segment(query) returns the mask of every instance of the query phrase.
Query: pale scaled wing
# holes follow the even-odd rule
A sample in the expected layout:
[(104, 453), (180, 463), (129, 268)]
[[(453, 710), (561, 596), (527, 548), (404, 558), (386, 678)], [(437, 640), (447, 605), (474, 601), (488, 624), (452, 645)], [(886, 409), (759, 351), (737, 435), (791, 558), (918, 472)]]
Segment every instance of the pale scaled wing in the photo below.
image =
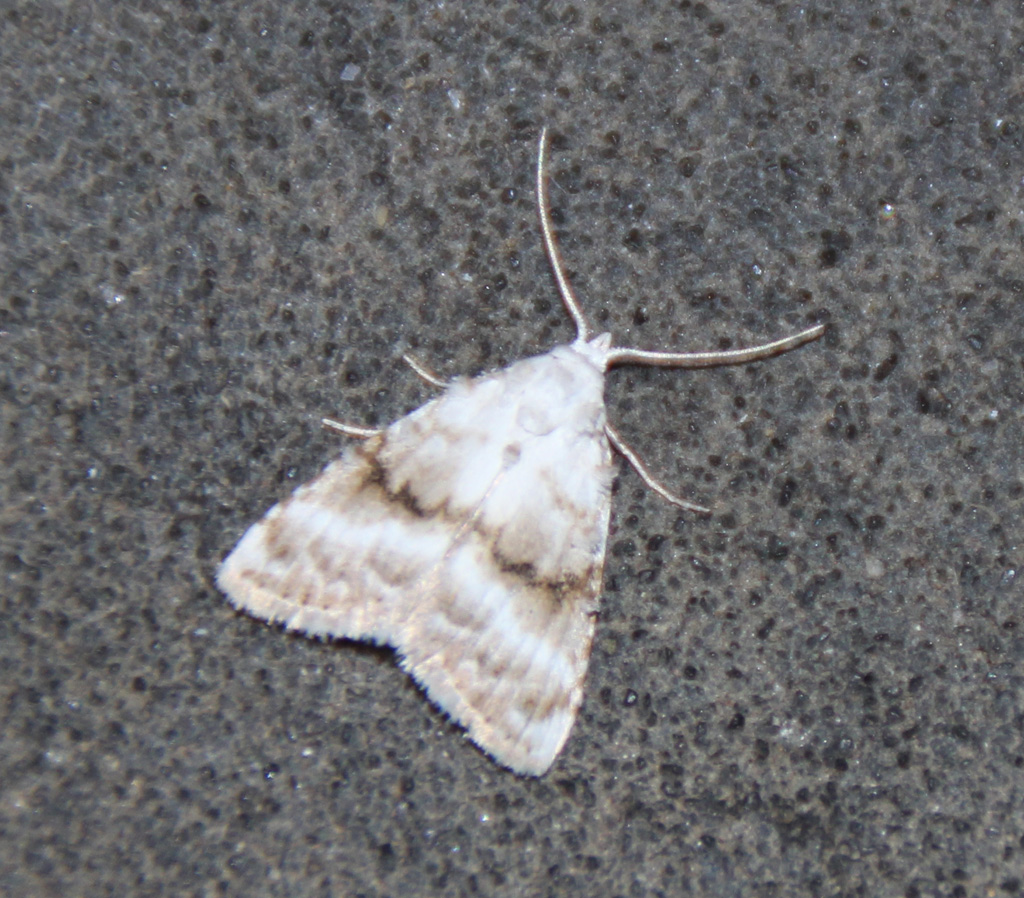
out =
[(220, 568), (217, 582), (238, 608), (312, 636), (352, 638), (390, 644), (400, 652), (403, 664), (436, 704), (467, 729), (472, 739), (501, 763), (518, 772), (537, 775), (546, 771), (564, 744), (581, 703), (603, 565), (610, 504), (611, 456), (604, 430), (603, 372), (570, 345), (472, 381), (456, 381), (445, 393), (363, 443), (355, 445), (251, 528)]

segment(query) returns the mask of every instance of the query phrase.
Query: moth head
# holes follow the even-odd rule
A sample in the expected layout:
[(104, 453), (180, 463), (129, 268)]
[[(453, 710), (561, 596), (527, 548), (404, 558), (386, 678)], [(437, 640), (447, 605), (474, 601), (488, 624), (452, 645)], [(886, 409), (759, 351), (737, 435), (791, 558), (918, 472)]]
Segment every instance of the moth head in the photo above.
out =
[(596, 367), (603, 372), (608, 368), (608, 358), (611, 347), (612, 335), (608, 333), (603, 333), (588, 340), (577, 340), (573, 347), (578, 352), (585, 357)]

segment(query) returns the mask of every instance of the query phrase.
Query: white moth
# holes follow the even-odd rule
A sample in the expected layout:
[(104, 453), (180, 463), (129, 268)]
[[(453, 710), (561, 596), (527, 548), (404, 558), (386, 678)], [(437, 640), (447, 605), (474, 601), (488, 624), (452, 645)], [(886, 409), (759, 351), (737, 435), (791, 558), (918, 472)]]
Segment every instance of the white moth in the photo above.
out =
[(656, 492), (683, 509), (706, 512), (657, 484), (607, 421), (603, 395), (605, 371), (618, 363), (690, 368), (744, 363), (785, 352), (822, 335), (823, 324), (760, 346), (727, 352), (665, 353), (612, 347), (610, 334), (593, 335), (562, 270), (550, 223), (545, 175), (546, 133), (541, 134), (537, 168), (537, 191), (543, 238), (563, 302), (578, 330), (574, 342), (476, 379), (455, 379), (439, 397), (380, 431), (326, 422), (360, 441), (251, 527), (218, 570), (217, 583), (237, 608), (313, 637), (359, 639), (396, 648), (402, 665), (441, 709), (466, 729), (471, 739), (500, 763), (521, 774), (545, 774), (564, 745), (580, 707), (602, 581), (613, 474), (611, 447), (620, 452)]

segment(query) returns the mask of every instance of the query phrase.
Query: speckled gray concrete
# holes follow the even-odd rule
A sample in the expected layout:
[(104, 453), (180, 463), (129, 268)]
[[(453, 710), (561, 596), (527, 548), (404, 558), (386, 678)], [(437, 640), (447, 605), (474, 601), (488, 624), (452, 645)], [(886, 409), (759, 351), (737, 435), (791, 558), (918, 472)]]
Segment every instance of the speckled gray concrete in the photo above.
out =
[[(491, 4), (57, 3), (5, 2), (0, 21), (0, 328), (3, 443), (0, 802), (0, 892), (13, 895), (715, 895), (1012, 895), (1024, 892), (1024, 615), (1021, 610), (1022, 516), (1024, 61), (1018, 4), (770, 3), (551, 4), (542, 14), (511, 0)], [(431, 394), (398, 359), (407, 348), (444, 376), (490, 369), (571, 338), (540, 245), (531, 180), (539, 125), (554, 129), (553, 198), (564, 255), (590, 316), (623, 343), (695, 349), (738, 345), (828, 320), (826, 340), (765, 364), (708, 372), (621, 370), (609, 379), (610, 416), (664, 480), (717, 510), (708, 521), (676, 513), (623, 468), (618, 480), (602, 608), (583, 710), (564, 753), (545, 779), (520, 779), (494, 765), (425, 701), (384, 648), (310, 642), (233, 613), (212, 585), (213, 569), (250, 522), (335, 455), (341, 441), (317, 425), (321, 414), (384, 424)]]

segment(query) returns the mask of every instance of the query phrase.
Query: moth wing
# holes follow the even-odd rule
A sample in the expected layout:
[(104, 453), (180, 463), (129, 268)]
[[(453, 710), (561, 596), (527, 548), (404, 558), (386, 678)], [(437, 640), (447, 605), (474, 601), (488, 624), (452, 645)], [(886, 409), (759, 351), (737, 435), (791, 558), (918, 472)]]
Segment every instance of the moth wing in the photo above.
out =
[(390, 644), (400, 652), (403, 666), (425, 689), (432, 700), (467, 729), (471, 738), (500, 762), (518, 772), (538, 775), (546, 771), (564, 744), (581, 703), (603, 565), (610, 503), (611, 457), (604, 434), (603, 374), (568, 346), (488, 376), (454, 383), (444, 394), (368, 440), (354, 446), (250, 529), (218, 570), (218, 584), (238, 608), (312, 636), (342, 637)]

